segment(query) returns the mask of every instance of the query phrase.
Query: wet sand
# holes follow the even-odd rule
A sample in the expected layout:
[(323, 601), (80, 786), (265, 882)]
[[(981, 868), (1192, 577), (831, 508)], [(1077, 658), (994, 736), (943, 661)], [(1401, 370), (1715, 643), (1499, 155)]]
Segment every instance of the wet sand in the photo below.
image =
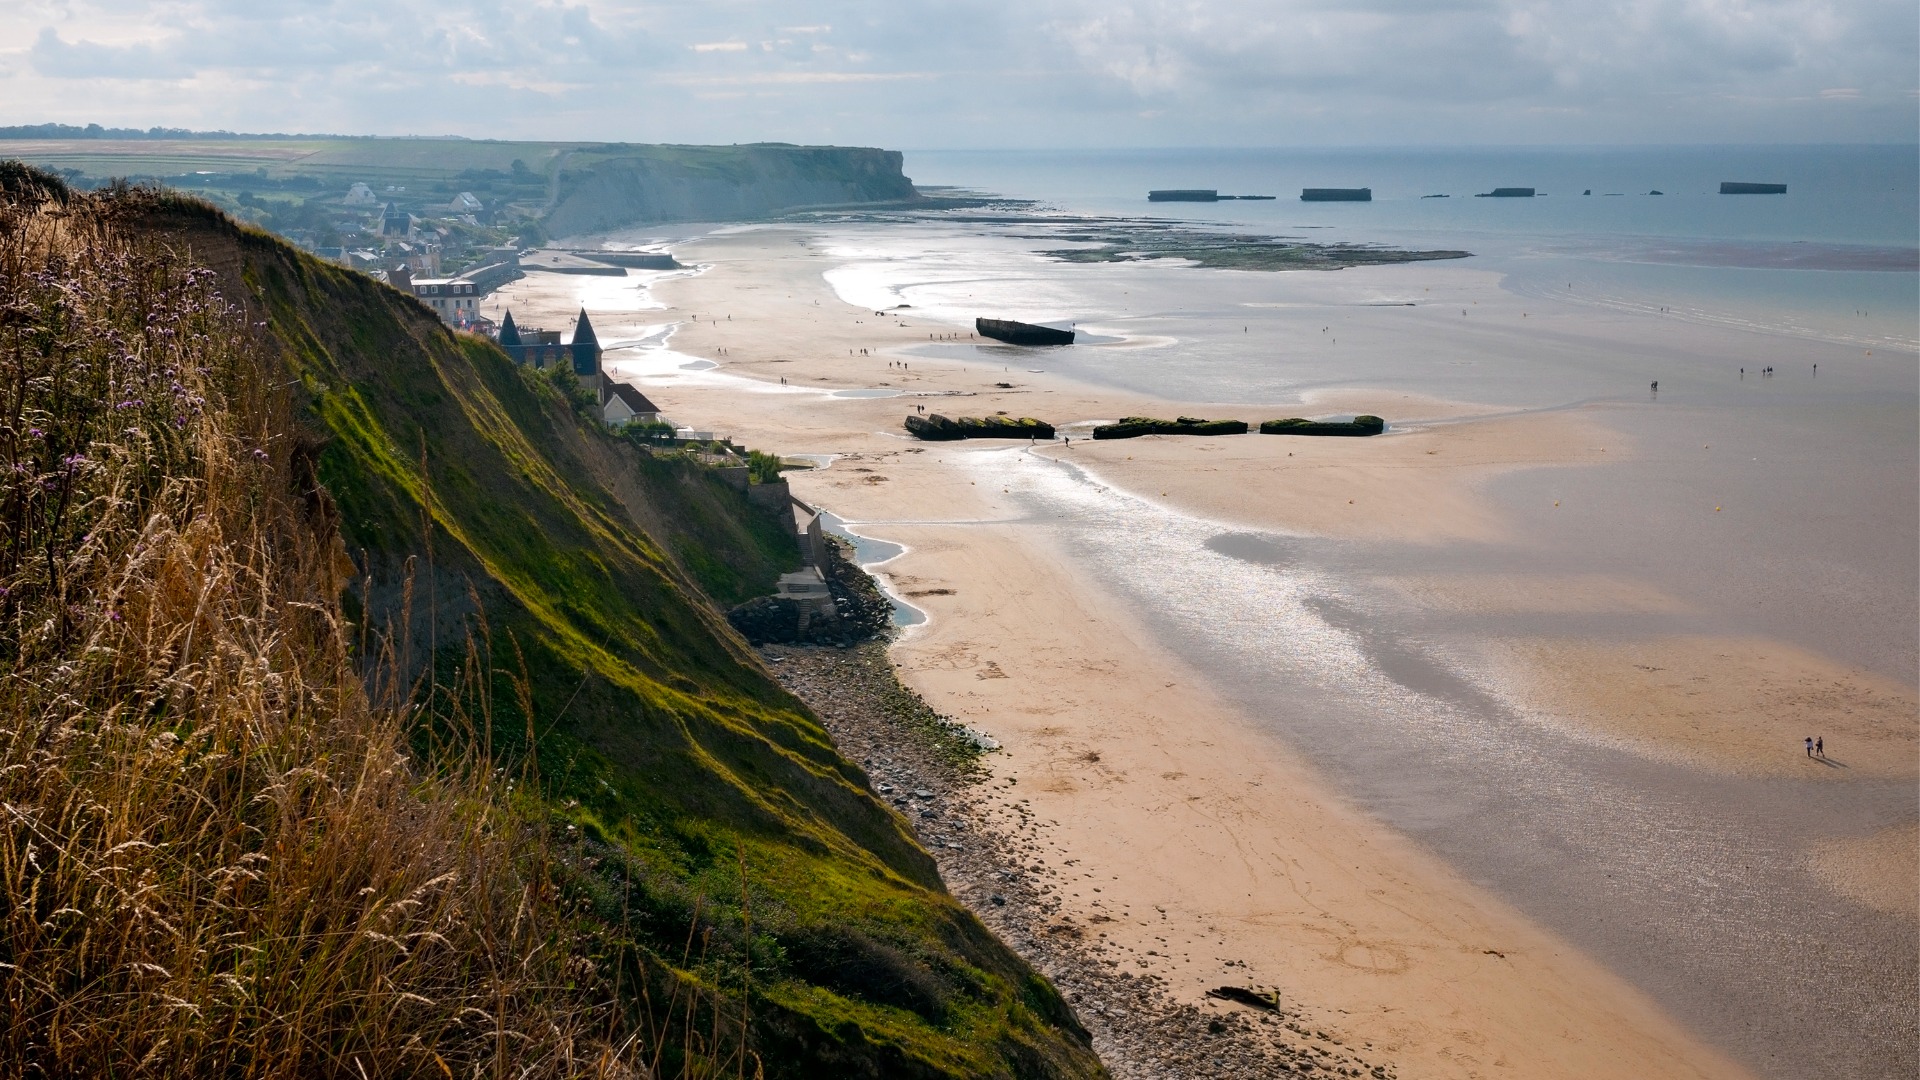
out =
[[(1862, 1053), (1780, 1061), (1773, 1035), (1740, 1031), (1739, 1012), (1775, 1016), (1861, 970), (1847, 958), (1877, 940), (1894, 963), (1914, 953), (1911, 913), (1850, 919), (1905, 880), (1880, 868), (1896, 845), (1834, 848), (1852, 835), (1911, 826), (1911, 807), (1884, 786), (1912, 776), (1912, 689), (1833, 658), (1763, 638), (1674, 633), (1701, 605), (1640, 575), (1550, 565), (1488, 571), (1472, 554), (1512, 542), (1530, 527), (1500, 479), (1608, 468), (1640, 451), (1599, 405), (1524, 413), (1371, 389), (1257, 407), (1164, 401), (1001, 365), (908, 352), (962, 329), (846, 307), (819, 280), (828, 264), (797, 230), (757, 230), (677, 248), (711, 269), (655, 288), (673, 310), (629, 309), (600, 281), (594, 316), (603, 343), (678, 321), (671, 354), (609, 352), (673, 418), (776, 452), (839, 455), (829, 469), (792, 475), (796, 492), (909, 551), (882, 571), (932, 617), (893, 650), (911, 685), (1007, 745), (994, 762), (1008, 800), (1053, 823), (1047, 863), (1086, 882), (1076, 915), (1134, 948), (1138, 960), (1193, 995), (1224, 980), (1277, 986), (1348, 1037), (1386, 1047), (1410, 1076), (1740, 1076), (1743, 1068), (1698, 1031), (1766, 1074), (1840, 1076), (1901, 1060)], [(1861, 768), (1819, 778), (1829, 795), (1763, 855), (1784, 862), (1791, 887), (1713, 979), (1762, 975), (1795, 918), (1851, 920), (1846, 958), (1756, 1004), (1724, 993), (1685, 1007), (1701, 944), (1688, 938), (1688, 858), (1745, 858), (1687, 840), (1660, 861), (1633, 857), (1648, 828), (1684, 830), (1690, 801), (1742, 810), (1803, 782), (1766, 750), (1799, 710), (1838, 704), (1830, 728)], [(911, 443), (897, 426), (913, 403), (953, 415), (1004, 411), (1062, 422), (1139, 413), (1261, 417), (1362, 410), (1424, 421), (1369, 441), (1247, 437), (1021, 447)], [(1296, 600), (1304, 636), (1219, 634), (1224, 613), (1265, 588), (1298, 591), (1318, 566), (1343, 583), (1325, 595)], [(1245, 582), (1194, 614), (1138, 578), (1158, 566), (1181, 574), (1174, 538), (1190, 528), (1225, 570), (1192, 590)], [(1912, 987), (1871, 964), (1872, 1021), (1860, 1029), (1884, 1045), (1912, 1028)], [(509, 288), (517, 319), (559, 326), (582, 283), (538, 274)], [(1391, 674), (1394, 702), (1351, 695), (1307, 668), (1347, 650)], [(1475, 730), (1510, 742), (1498, 769), (1471, 757)], [(1749, 687), (1755, 657), (1792, 656), (1792, 673)], [(1598, 809), (1542, 781), (1542, 774), (1626, 803)], [(1625, 902), (1643, 924), (1602, 928), (1596, 910)], [(1517, 825), (1529, 835), (1506, 854), (1485, 840)], [(1738, 924), (1743, 909), (1713, 902), (1697, 914)], [(900, 390), (907, 398), (833, 398), (845, 389)], [(1770, 879), (1734, 876), (1735, 893), (1750, 900)], [(1530, 774), (1513, 762), (1544, 752), (1553, 766)], [(1440, 785), (1508, 782), (1485, 796)], [(1694, 677), (1729, 686), (1700, 698)]]
[[(1497, 665), (1511, 669), (1504, 682), (1516, 686), (1528, 714), (1582, 735), (1660, 760), (1681, 759), (1699, 767), (1743, 774), (1805, 778), (1834, 782), (1857, 778), (1912, 780), (1920, 776), (1920, 735), (1912, 721), (1920, 706), (1906, 686), (1845, 667), (1801, 649), (1762, 639), (1665, 636), (1627, 642), (1560, 640), (1489, 641), (1486, 649)], [(1786, 753), (1808, 738), (1820, 738), (1825, 749), (1818, 757)]]
[(1870, 908), (1911, 919), (1920, 919), (1920, 851), (1920, 827), (1910, 824), (1889, 827), (1864, 837), (1850, 838), (1826, 844), (1809, 853), (1814, 872), (1847, 898)]

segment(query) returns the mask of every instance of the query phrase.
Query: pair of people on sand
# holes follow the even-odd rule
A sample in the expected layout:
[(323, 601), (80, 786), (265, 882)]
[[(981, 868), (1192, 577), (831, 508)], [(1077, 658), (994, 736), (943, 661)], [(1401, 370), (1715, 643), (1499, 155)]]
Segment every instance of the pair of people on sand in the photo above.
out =
[(1805, 739), (1806, 753), (1808, 757), (1819, 757), (1824, 758), (1824, 737), (1814, 737), (1810, 736)]

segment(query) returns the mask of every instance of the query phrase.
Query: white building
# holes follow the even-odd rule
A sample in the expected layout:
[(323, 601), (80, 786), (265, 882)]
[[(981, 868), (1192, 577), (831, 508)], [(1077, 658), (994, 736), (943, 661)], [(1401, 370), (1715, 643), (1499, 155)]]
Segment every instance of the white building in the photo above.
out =
[(433, 309), (443, 322), (458, 327), (469, 325), (479, 317), (478, 304), (482, 294), (478, 286), (473, 282), (464, 278), (435, 278), (412, 278), (411, 285), (414, 296)]
[(608, 397), (604, 407), (604, 420), (611, 425), (618, 425), (630, 422), (653, 423), (663, 422), (663, 417), (658, 407), (636, 388), (628, 384), (608, 381)]
[(370, 186), (362, 182), (357, 182), (351, 185), (344, 201), (347, 205), (373, 205), (379, 201)]

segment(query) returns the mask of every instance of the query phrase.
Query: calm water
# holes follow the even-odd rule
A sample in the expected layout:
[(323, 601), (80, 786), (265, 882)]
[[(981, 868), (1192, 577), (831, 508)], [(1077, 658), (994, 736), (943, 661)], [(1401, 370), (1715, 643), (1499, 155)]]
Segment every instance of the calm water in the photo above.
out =
[[(1035, 199), (1071, 212), (1110, 216), (1154, 216), (1324, 241), (1471, 250), (1480, 262), (1517, 277), (1516, 285), (1573, 280), (1587, 299), (1644, 308), (1686, 304), (1725, 318), (1911, 343), (1920, 337), (1920, 295), (1913, 272), (1920, 250), (1920, 146), (1553, 149), (1244, 150), (1072, 152), (915, 151), (907, 154), (907, 170), (917, 183), (954, 185)], [(1213, 188), (1228, 194), (1277, 194), (1275, 202), (1147, 203), (1146, 190), (1176, 187)], [(1299, 189), (1312, 186), (1371, 187), (1371, 203), (1302, 203)], [(1787, 195), (1720, 196), (1717, 187), (1726, 180), (1787, 183)], [(1472, 198), (1497, 186), (1532, 186), (1545, 195), (1532, 199)], [(1861, 264), (1905, 266), (1905, 273), (1861, 273)]]
[[(1047, 351), (933, 342), (915, 351), (1020, 371), (1033, 367), (1181, 400), (1276, 405), (1322, 388), (1403, 390), (1510, 411), (1584, 407), (1638, 450), (1631, 462), (1597, 469), (1544, 469), (1504, 474), (1487, 491), (1510, 508), (1562, 499), (1565, 514), (1527, 516), (1510, 542), (1423, 548), (1236, 531), (1170, 513), (1014, 449), (963, 456), (1009, 489), (1101, 579), (1134, 601), (1163, 644), (1195, 664), (1360, 803), (1601, 959), (1765, 1076), (1910, 1075), (1916, 1067), (1919, 948), (1911, 921), (1875, 914), (1825, 892), (1803, 868), (1808, 846), (1916, 818), (1916, 792), (1903, 783), (1824, 784), (1718, 777), (1601, 748), (1540, 725), (1462, 657), (1475, 636), (1719, 634), (1776, 636), (1912, 685), (1920, 647), (1920, 170), (1911, 147), (908, 154), (914, 179), (1036, 199), (1067, 214), (1172, 218), (1311, 240), (1473, 250), (1469, 261), (1324, 273), (1216, 272), (1171, 265), (1065, 265), (1037, 254), (1060, 243), (1045, 226), (943, 222), (832, 226), (820, 244), (834, 260), (826, 279), (856, 306), (912, 304), (918, 317), (963, 327), (984, 313), (1074, 325), (1097, 343)], [(1645, 582), (1686, 602), (1686, 616), (1453, 622), (1382, 599), (1378, 577), (1446, 572), (1603, 573)], [(1489, 288), (1551, 319), (1513, 327), (1458, 314)], [(1273, 202), (1148, 205), (1144, 191), (1165, 186), (1284, 196)], [(1300, 204), (1303, 186), (1372, 186), (1372, 204)], [(1788, 196), (1718, 196), (1720, 180), (1787, 182)], [(1536, 186), (1544, 199), (1472, 199), (1494, 186)], [(1773, 379), (1738, 378), (1761, 354), (1782, 369)], [(1701, 504), (1727, 507), (1702, 529)]]
[[(1454, 246), (1453, 237), (1508, 237), (1519, 245), (1544, 236), (1641, 236), (1786, 241), (1913, 248), (1920, 243), (1920, 149), (1910, 145), (1846, 147), (1578, 148), (1346, 150), (1141, 150), (1098, 152), (911, 151), (905, 167), (916, 183), (953, 185), (1040, 200), (1077, 212), (1229, 221), (1283, 232), (1305, 227), (1353, 231), (1350, 239)], [(1275, 202), (1146, 203), (1149, 188), (1210, 187), (1227, 194), (1277, 195)], [(1300, 188), (1371, 187), (1371, 203), (1302, 203)], [(1724, 180), (1788, 183), (1789, 193), (1778, 196), (1721, 196), (1716, 193)], [(1532, 200), (1471, 198), (1500, 186), (1532, 186), (1543, 196)]]

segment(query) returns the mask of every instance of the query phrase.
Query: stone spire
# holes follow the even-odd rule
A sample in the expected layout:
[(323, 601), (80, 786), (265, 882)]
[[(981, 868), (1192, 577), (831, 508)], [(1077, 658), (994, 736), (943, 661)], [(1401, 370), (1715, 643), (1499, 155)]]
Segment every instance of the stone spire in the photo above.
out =
[[(602, 351), (591, 323), (583, 306), (577, 322), (570, 348), (575, 375), (602, 383)], [(605, 388), (602, 384), (600, 388), (604, 404)]]
[(498, 339), (498, 344), (504, 348), (517, 348), (522, 344), (519, 332), (511, 311), (508, 310), (500, 327)]

